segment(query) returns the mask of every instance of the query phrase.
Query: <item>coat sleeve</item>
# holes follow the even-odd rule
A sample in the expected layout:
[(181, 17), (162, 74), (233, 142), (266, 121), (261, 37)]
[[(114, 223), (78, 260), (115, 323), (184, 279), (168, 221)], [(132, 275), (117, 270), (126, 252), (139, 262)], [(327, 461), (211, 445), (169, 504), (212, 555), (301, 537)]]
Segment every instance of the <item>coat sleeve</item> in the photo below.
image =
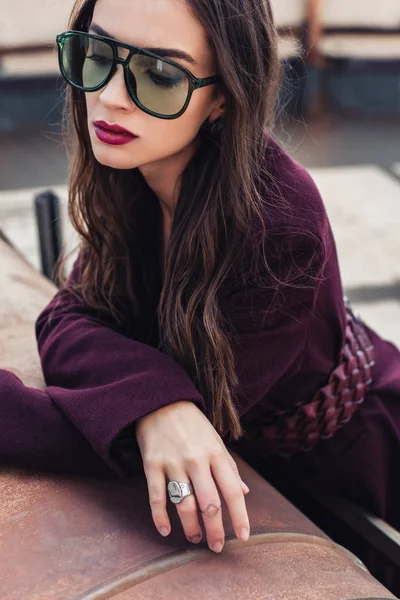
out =
[[(140, 453), (132, 427), (138, 419), (162, 407), (179, 400), (189, 400), (195, 402), (201, 410), (206, 411), (204, 400), (181, 365), (159, 350), (121, 334), (83, 302), (81, 298), (64, 286), (39, 315), (35, 324), (36, 338), (46, 385), (46, 392), (64, 417), (71, 422), (108, 466), (121, 476), (135, 473), (136, 467), (140, 468)], [(74, 263), (68, 282), (75, 282), (79, 276), (82, 255), (82, 251)]]
[(5, 370), (0, 370), (0, 420), (1, 424), (0, 445), (0, 462), (5, 465), (44, 471), (103, 476), (111, 477), (113, 473), (82, 435), (54, 403), (47, 392), (26, 386), (15, 374)]

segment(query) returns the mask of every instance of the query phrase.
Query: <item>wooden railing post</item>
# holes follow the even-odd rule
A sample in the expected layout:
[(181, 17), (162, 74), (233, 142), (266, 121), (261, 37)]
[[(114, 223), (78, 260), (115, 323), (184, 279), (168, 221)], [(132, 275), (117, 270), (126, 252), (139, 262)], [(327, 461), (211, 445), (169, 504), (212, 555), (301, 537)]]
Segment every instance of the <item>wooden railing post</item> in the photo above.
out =
[(321, 0), (306, 0), (307, 37), (306, 41), (307, 59), (307, 63), (311, 66), (318, 66), (320, 61), (320, 42), (322, 26), (321, 12), (322, 8), (321, 4)]

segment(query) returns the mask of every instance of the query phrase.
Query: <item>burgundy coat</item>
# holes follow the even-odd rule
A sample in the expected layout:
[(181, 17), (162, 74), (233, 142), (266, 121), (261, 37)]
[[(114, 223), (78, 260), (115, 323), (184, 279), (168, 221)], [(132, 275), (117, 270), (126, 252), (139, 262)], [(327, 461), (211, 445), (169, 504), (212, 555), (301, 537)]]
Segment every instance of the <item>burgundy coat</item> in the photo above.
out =
[[(4, 462), (36, 468), (121, 477), (142, 469), (138, 448), (130, 456), (128, 447), (125, 463), (112, 452), (112, 442), (137, 419), (170, 403), (184, 399), (193, 401), (205, 412), (204, 400), (182, 366), (153, 346), (142, 343), (116, 330), (70, 294), (62, 299), (60, 290), (36, 320), (36, 337), (47, 387), (44, 392), (25, 387), (16, 375), (0, 369), (0, 455)], [(337, 361), (344, 340), (345, 311), (335, 243), (325, 208), (318, 189), (308, 172), (271, 139), (267, 155), (269, 169), (280, 192), (288, 203), (285, 211), (267, 214), (269, 232), (275, 235), (282, 267), (293, 252), (312, 265), (320, 266), (323, 248), (326, 255), (322, 281), (314, 286), (289, 292), (281, 309), (274, 311), (261, 323), (257, 309), (268, 309), (271, 299), (268, 294), (238, 287), (226, 298), (226, 310), (234, 311), (233, 343), (240, 386), (238, 408), (241, 415), (255, 419), (267, 408), (281, 408), (310, 399), (327, 380)], [(329, 473), (328, 482), (355, 498), (368, 486), (371, 494), (370, 508), (387, 518), (389, 486), (398, 489), (399, 476), (389, 477), (390, 455), (395, 451), (399, 457), (400, 403), (400, 353), (395, 346), (367, 329), (375, 346), (376, 363), (373, 388), (360, 411), (331, 440), (321, 440), (314, 451), (293, 458), (290, 463), (295, 468), (318, 474)], [(77, 260), (70, 277), (78, 277)], [(356, 475), (366, 479), (359, 486)], [(340, 465), (334, 478), (334, 466)]]

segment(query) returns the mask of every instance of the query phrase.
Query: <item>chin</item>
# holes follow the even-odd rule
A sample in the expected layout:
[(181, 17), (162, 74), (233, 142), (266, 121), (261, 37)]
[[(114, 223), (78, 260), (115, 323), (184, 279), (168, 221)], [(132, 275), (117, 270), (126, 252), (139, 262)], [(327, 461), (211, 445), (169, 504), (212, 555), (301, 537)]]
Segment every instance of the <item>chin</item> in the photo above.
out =
[(125, 157), (117, 155), (117, 147), (112, 147), (102, 150), (97, 149), (99, 148), (93, 148), (93, 152), (94, 156), (98, 162), (104, 166), (112, 168), (117, 169), (125, 170), (134, 168), (138, 166), (137, 164), (133, 162), (131, 157)]

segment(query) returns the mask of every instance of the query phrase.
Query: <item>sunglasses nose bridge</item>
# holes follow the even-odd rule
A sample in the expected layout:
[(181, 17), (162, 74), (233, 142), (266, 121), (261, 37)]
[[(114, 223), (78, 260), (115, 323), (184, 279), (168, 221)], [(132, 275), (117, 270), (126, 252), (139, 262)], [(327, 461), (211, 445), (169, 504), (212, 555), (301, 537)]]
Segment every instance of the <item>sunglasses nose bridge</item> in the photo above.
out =
[[(117, 46), (117, 47), (114, 52), (114, 56), (115, 64), (120, 64), (126, 68), (129, 64), (132, 58), (132, 56), (139, 52), (138, 51), (138, 50), (132, 48), (128, 48), (124, 46)], [(119, 55), (120, 49), (124, 49), (128, 50), (127, 56), (123, 57)]]
[(124, 66), (128, 63), (130, 59), (130, 55), (126, 56), (128, 57), (122, 58), (118, 56), (115, 57), (115, 63), (116, 65), (120, 64), (123, 66)]

